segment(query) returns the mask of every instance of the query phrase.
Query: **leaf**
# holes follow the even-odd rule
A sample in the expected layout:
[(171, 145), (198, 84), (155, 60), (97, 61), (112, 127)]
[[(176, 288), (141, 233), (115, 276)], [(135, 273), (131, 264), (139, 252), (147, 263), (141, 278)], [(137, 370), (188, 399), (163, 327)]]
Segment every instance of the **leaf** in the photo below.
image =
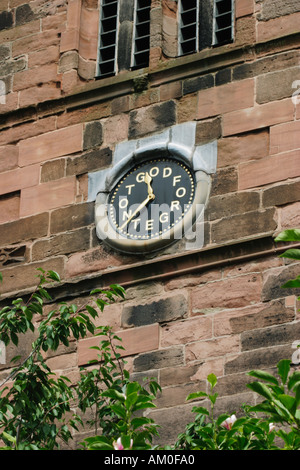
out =
[(111, 404), (113, 405), (110, 405), (111, 409), (113, 410), (116, 415), (124, 419), (126, 418), (126, 410), (123, 406), (115, 404)]
[(217, 379), (215, 375), (216, 374), (211, 373), (213, 374), (209, 374), (207, 377), (207, 380), (210, 384), (213, 389), (217, 383)]
[(202, 407), (193, 407), (192, 410), (193, 413), (196, 413), (206, 415), (208, 416), (209, 415), (209, 411), (206, 408)]
[(87, 443), (89, 449), (94, 450), (112, 450), (113, 448), (112, 444), (104, 437), (100, 436), (94, 436), (96, 437), (87, 438), (83, 441)]
[(299, 275), (296, 279), (290, 280), (286, 282), (286, 283), (281, 286), (283, 288), (299, 288), (300, 286), (300, 277)]
[(300, 371), (295, 371), (289, 376), (288, 385), (288, 389), (291, 390), (297, 385), (297, 388), (299, 384), (300, 386)]
[(52, 270), (49, 270), (47, 274), (47, 276), (51, 279), (55, 281), (60, 282), (60, 277), (58, 273)]
[(300, 241), (300, 229), (287, 229), (289, 230), (285, 230), (278, 234), (276, 238), (275, 239), (276, 242), (285, 241)]
[(277, 365), (278, 372), (283, 384), (286, 384), (290, 368), (291, 361), (287, 359), (282, 359), (284, 360), (279, 361)]
[(282, 394), (278, 396), (278, 398), (285, 407), (289, 410), (293, 409), (292, 408), (295, 404), (295, 399), (289, 395), (283, 394)]
[(272, 400), (273, 398), (272, 394), (269, 389), (266, 385), (259, 382), (253, 382), (249, 384), (246, 384), (246, 386), (255, 392), (261, 395), (269, 400)]
[(251, 370), (247, 375), (254, 377), (258, 379), (267, 381), (276, 385), (278, 385), (278, 382), (276, 378), (272, 375), (264, 371), (258, 370)]
[(2, 434), (4, 438), (11, 442), (13, 442), (15, 445), (16, 441), (16, 438), (12, 436), (4, 431)]
[(134, 430), (144, 425), (149, 424), (152, 422), (148, 419), (150, 418), (143, 417), (139, 417), (137, 418), (133, 418), (131, 421), (131, 425)]
[(278, 256), (281, 257), (288, 258), (298, 260), (300, 260), (300, 250), (295, 248), (296, 249), (289, 249), (285, 251), (285, 252)]
[(86, 305), (86, 309), (90, 315), (91, 315), (94, 320), (98, 315), (97, 311), (92, 307), (88, 305)]
[(195, 399), (204, 397), (208, 397), (208, 394), (204, 392), (201, 391), (199, 392), (192, 393), (187, 396), (186, 401)]

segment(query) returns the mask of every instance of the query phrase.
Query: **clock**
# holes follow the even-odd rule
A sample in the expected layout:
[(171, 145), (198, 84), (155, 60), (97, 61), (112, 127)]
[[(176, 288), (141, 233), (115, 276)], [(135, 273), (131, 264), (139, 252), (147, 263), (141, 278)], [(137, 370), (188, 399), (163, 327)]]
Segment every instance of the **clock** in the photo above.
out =
[(97, 235), (112, 247), (124, 252), (137, 253), (142, 253), (154, 251), (164, 248), (175, 241), (182, 238), (187, 228), (191, 228), (196, 219), (197, 205), (203, 206), (203, 197), (206, 198), (208, 181), (206, 177), (200, 179), (185, 160), (171, 157), (148, 158), (140, 162), (133, 162), (131, 168), (118, 177), (107, 194), (99, 193), (96, 202), (96, 221)]
[(147, 240), (156, 239), (169, 233), (175, 225), (181, 222), (184, 216), (190, 209), (194, 199), (195, 191), (195, 183), (194, 178), (189, 168), (178, 160), (164, 159), (155, 159), (136, 166), (123, 177), (113, 190), (108, 200), (109, 214), (109, 221), (117, 232), (125, 238), (133, 240)]

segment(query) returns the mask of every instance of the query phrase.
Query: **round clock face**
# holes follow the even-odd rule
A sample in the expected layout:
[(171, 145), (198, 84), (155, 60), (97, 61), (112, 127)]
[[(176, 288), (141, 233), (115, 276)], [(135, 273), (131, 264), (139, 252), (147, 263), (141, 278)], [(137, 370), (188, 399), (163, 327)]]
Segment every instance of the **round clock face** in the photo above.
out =
[(178, 160), (165, 158), (158, 158), (141, 163), (130, 170), (118, 183), (112, 191), (108, 199), (108, 219), (114, 230), (122, 237), (129, 240), (150, 240), (167, 236), (177, 224), (181, 223), (193, 204), (195, 193), (195, 183), (193, 174), (187, 166)]

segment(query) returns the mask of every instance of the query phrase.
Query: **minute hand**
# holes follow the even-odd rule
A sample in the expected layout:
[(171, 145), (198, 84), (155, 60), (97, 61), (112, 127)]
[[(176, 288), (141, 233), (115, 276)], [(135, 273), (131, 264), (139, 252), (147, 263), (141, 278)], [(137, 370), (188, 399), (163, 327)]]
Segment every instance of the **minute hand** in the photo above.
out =
[(124, 223), (120, 228), (122, 230), (142, 209), (142, 208), (146, 206), (148, 202), (154, 199), (156, 197), (152, 194), (149, 194), (147, 198), (143, 201), (133, 213)]

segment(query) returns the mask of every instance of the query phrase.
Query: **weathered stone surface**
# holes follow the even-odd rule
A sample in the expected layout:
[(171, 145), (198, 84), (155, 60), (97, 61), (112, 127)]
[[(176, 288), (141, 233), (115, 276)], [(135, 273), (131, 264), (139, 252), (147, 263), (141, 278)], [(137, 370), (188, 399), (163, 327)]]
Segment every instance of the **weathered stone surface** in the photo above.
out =
[(158, 369), (166, 367), (180, 366), (183, 365), (184, 358), (182, 346), (174, 347), (162, 350), (155, 351), (143, 354), (141, 354), (134, 359), (133, 363), (135, 372), (144, 371), (151, 369)]
[(238, 278), (230, 278), (205, 284), (193, 289), (191, 293), (191, 308), (193, 312), (202, 312), (206, 309), (217, 308), (238, 308), (244, 306), (260, 301), (260, 292), (262, 284), (261, 274), (254, 273), (242, 276)]
[[(191, 409), (195, 406), (195, 403), (192, 404), (184, 405), (166, 409), (161, 409), (152, 411), (147, 415), (154, 420), (155, 423), (159, 425), (159, 438), (155, 438), (153, 441), (154, 444), (163, 443), (163, 445), (174, 445), (174, 442), (176, 442), (178, 435), (178, 429), (180, 433), (184, 429), (186, 424), (190, 423), (194, 420), (195, 416)], [(205, 406), (202, 401), (200, 406)], [(206, 407), (210, 406), (207, 402)]]
[(211, 194), (212, 196), (224, 194), (231, 192), (237, 191), (238, 187), (238, 175), (236, 167), (228, 167), (223, 169), (220, 169), (213, 175), (212, 182)]
[(298, 0), (266, 0), (262, 3), (262, 7), (258, 16), (258, 20), (267, 21), (270, 19), (275, 18), (282, 16), (291, 14), (300, 11), (300, 6)]
[(193, 93), (200, 90), (204, 90), (210, 88), (214, 86), (214, 76), (211, 74), (207, 74), (209, 75), (204, 75), (199, 77), (186, 79), (183, 83), (183, 94)]
[(0, 246), (4, 246), (8, 244), (19, 243), (17, 242), (33, 239), (35, 239), (46, 236), (48, 232), (49, 220), (49, 213), (44, 213), (38, 215), (26, 218), (5, 224), (1, 226), (0, 235)]
[(231, 240), (234, 240), (257, 234), (269, 233), (275, 231), (277, 227), (277, 223), (275, 219), (275, 209), (271, 208), (264, 211), (254, 211), (243, 214), (234, 215), (230, 217), (222, 219), (213, 223), (212, 228), (212, 241), (215, 243), (220, 243)]
[(296, 278), (299, 274), (299, 263), (289, 265), (281, 268), (277, 268), (271, 269), (265, 273), (263, 279), (262, 296), (262, 300), (266, 301), (278, 298), (285, 296), (294, 295), (300, 295), (300, 289), (290, 288), (282, 288), (282, 285), (288, 281)]
[(101, 145), (103, 141), (103, 132), (102, 125), (100, 121), (93, 121), (95, 122), (90, 122), (85, 125), (83, 135), (83, 150), (86, 150)]
[(223, 357), (229, 354), (239, 353), (240, 348), (240, 340), (238, 335), (233, 335), (231, 336), (225, 336), (221, 338), (215, 339), (205, 340), (192, 343), (186, 345), (185, 350), (185, 355), (187, 363), (194, 361), (203, 361), (208, 358)]
[(54, 180), (61, 178), (65, 176), (65, 168), (66, 164), (65, 159), (54, 159), (56, 160), (46, 162), (42, 165), (41, 172), (41, 182), (46, 182)]
[(1, 286), (1, 293), (17, 292), (23, 289), (31, 288), (37, 286), (38, 282), (37, 276), (38, 272), (37, 269), (40, 268), (44, 269), (45, 271), (52, 270), (56, 271), (61, 277), (62, 280), (64, 276), (64, 261), (62, 257), (56, 257), (47, 261), (28, 264), (29, 265), (20, 265), (9, 268), (2, 269), (3, 278), (3, 282)]
[(84, 203), (82, 204), (77, 204), (70, 207), (61, 208), (56, 210), (51, 213), (50, 232), (52, 234), (74, 229), (90, 225), (94, 220), (94, 203)]
[(137, 110), (131, 111), (130, 115), (129, 138), (136, 138), (147, 134), (152, 132), (156, 132), (164, 129), (175, 124), (176, 122), (175, 107), (175, 103), (172, 101), (168, 101), (161, 104), (157, 104), (146, 108), (142, 108)]
[(199, 341), (203, 339), (207, 339), (212, 337), (212, 319), (205, 316), (198, 316), (198, 317), (175, 323), (171, 323), (167, 325), (162, 328), (161, 341), (161, 347), (167, 347), (176, 344), (185, 344), (196, 341)]
[(122, 314), (122, 326), (138, 326), (150, 324), (158, 322), (164, 322), (173, 320), (184, 317), (187, 312), (187, 301), (184, 295), (179, 294), (174, 296), (167, 297), (162, 299), (154, 300), (150, 303), (137, 305), (137, 304), (131, 306), (129, 305), (124, 306)]
[(278, 362), (282, 359), (291, 358), (293, 351), (291, 344), (286, 345), (278, 345), (274, 348), (265, 348), (263, 347), (255, 350), (247, 351), (241, 354), (235, 356), (235, 358), (227, 358), (225, 365), (225, 374), (231, 374), (239, 372), (243, 372), (249, 371), (253, 369), (263, 369), (271, 367), (275, 367)]
[(268, 328), (260, 329), (249, 331), (245, 331), (241, 336), (241, 345), (242, 351), (246, 351), (262, 347), (270, 347), (287, 343), (290, 345), (295, 341), (299, 340), (300, 336), (300, 322), (295, 322), (285, 325), (281, 325)]
[(290, 67), (299, 66), (298, 54), (293, 51), (291, 52), (284, 52), (280, 54), (275, 54), (271, 56), (262, 58), (250, 63), (246, 63), (238, 65), (233, 68), (233, 80), (241, 80), (247, 78), (254, 77), (263, 74), (276, 71), (285, 69)]
[(270, 101), (278, 100), (290, 97), (291, 95), (291, 84), (299, 78), (300, 74), (300, 66), (292, 68), (278, 71), (270, 73), (257, 77), (256, 100), (258, 104), (266, 103)]
[(57, 255), (62, 254), (67, 254), (83, 250), (88, 249), (90, 244), (90, 230), (87, 228), (83, 228), (72, 232), (59, 235), (57, 235), (47, 240), (38, 241), (33, 245), (32, 250), (32, 257), (33, 261), (46, 258)]
[(31, 9), (30, 5), (28, 4), (25, 4), (21, 5), (16, 8), (15, 15), (16, 25), (20, 25), (31, 21), (34, 19), (34, 13)]
[(220, 138), (222, 134), (221, 120), (219, 117), (214, 119), (201, 121), (197, 123), (196, 132), (196, 144), (201, 144), (209, 142)]
[(266, 304), (261, 304), (228, 310), (217, 313), (214, 317), (214, 336), (222, 336), (228, 334), (237, 334), (260, 328), (264, 328), (283, 323), (292, 322), (294, 319), (294, 308), (290, 308), (286, 307), (284, 299), (280, 299)]
[(13, 13), (10, 11), (4, 11), (0, 13), (0, 31), (11, 27), (13, 23)]
[(240, 163), (244, 161), (259, 159), (268, 155), (269, 153), (269, 134), (268, 130), (264, 129), (257, 132), (252, 132), (238, 136), (228, 137), (218, 140), (218, 167), (232, 166)]
[[(122, 357), (146, 352), (157, 349), (159, 345), (159, 326), (157, 324), (148, 326), (120, 331), (116, 333), (121, 340), (121, 344), (124, 350), (118, 350)], [(89, 361), (97, 359), (97, 351), (90, 349), (93, 347), (99, 345), (99, 337), (95, 336), (90, 338), (80, 340), (78, 347), (78, 361), (79, 365), (88, 364)]]
[(207, 216), (209, 220), (221, 219), (222, 218), (229, 217), (236, 214), (242, 214), (251, 211), (259, 209), (260, 201), (260, 194), (257, 192), (243, 192), (239, 193), (232, 193), (225, 195), (216, 196), (210, 198), (206, 211)]
[(103, 149), (96, 149), (86, 152), (79, 156), (73, 157), (74, 158), (69, 157), (67, 158), (66, 167), (66, 175), (78, 175), (86, 173), (95, 170), (104, 168), (110, 165), (112, 161), (112, 153), (111, 149), (107, 147)]

